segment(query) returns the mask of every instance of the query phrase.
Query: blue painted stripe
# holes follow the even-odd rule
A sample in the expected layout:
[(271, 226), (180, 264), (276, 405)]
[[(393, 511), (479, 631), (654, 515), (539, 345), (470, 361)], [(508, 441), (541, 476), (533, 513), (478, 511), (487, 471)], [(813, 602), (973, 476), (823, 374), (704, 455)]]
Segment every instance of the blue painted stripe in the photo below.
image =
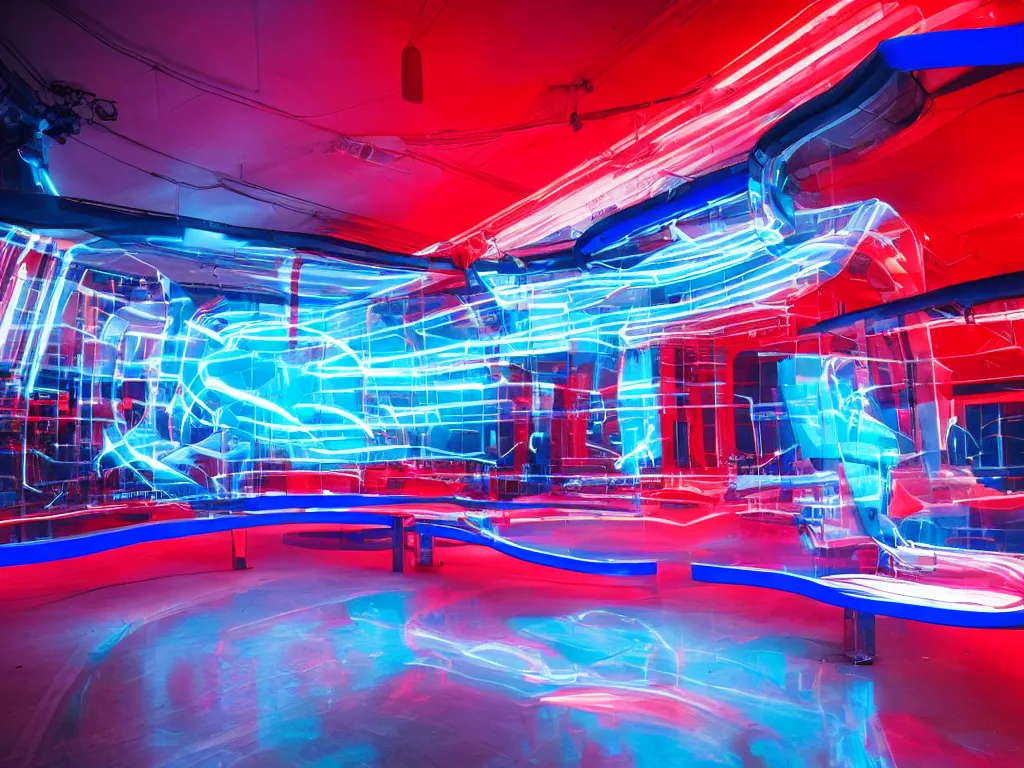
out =
[[(231, 513), (237, 512), (316, 508), (320, 509), (410, 505), (425, 506), (433, 504), (449, 504), (469, 509), (496, 510), (539, 509), (557, 508), (590, 511), (599, 509), (597, 504), (562, 499), (537, 501), (501, 501), (450, 496), (438, 497), (429, 497), (406, 495), (379, 496), (349, 493), (345, 494), (273, 494), (232, 499), (202, 500), (189, 502), (197, 510)], [(631, 502), (631, 498), (621, 497), (620, 501)]]
[(710, 583), (758, 587), (793, 593), (833, 606), (875, 614), (939, 625), (987, 629), (1024, 627), (1024, 608), (989, 610), (950, 607), (938, 604), (905, 603), (891, 598), (854, 593), (844, 589), (843, 585), (797, 574), (756, 568), (692, 563), (691, 570), (693, 580)]
[(895, 38), (881, 42), (877, 49), (888, 65), (897, 70), (910, 71), (957, 67), (984, 66), (1006, 66), (1024, 64), (1024, 23), (1010, 26), (932, 32)]
[(654, 575), (657, 571), (657, 562), (650, 560), (597, 560), (541, 550), (515, 543), (499, 537), (484, 534), (462, 527), (447, 524), (418, 522), (415, 527), (418, 533), (426, 535), (489, 547), (508, 556), (538, 565), (587, 574), (611, 576), (635, 576)]
[(422, 498), (392, 496), (394, 497), (354, 494), (275, 494), (239, 498), (192, 502), (192, 508), (230, 513), (243, 512), (260, 512), (290, 509), (343, 509), (353, 507), (382, 506), (416, 502), (423, 503)]
[(42, 563), (84, 556), (137, 544), (240, 529), (289, 524), (340, 524), (392, 526), (398, 516), (382, 513), (335, 510), (299, 511), (245, 515), (225, 515), (216, 517), (175, 520), (147, 523), (75, 536), (0, 546), (0, 567)]
[(745, 163), (713, 172), (666, 192), (617, 212), (599, 221), (586, 230), (576, 242), (575, 251), (586, 258), (625, 239), (633, 234), (673, 220), (685, 213), (696, 210), (714, 201), (736, 195), (746, 190), (748, 183), (747, 167)]

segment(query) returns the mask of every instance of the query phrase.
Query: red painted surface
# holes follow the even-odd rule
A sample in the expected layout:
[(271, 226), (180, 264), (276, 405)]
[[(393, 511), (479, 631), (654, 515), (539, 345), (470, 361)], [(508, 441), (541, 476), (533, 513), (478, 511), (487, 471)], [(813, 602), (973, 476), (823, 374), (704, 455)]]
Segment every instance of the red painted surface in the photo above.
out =
[[(569, 225), (581, 227), (608, 209), (644, 199), (672, 176), (693, 176), (742, 155), (777, 117), (834, 83), (885, 38), (928, 30), (1013, 23), (1021, 14), (1019, 3), (928, 0), (879, 4), (868, 0), (663, 2), (603, 3), (484, 2), (447, 4), (417, 44), (423, 55), (425, 101), (419, 106), (401, 100), (399, 70), (400, 52), (436, 12), (414, 0), (386, 4), (254, 5), (245, 0), (160, 6), (106, 0), (61, 6), (91, 34), (44, 2), (19, 3), (6, 18), (6, 37), (21, 41), (31, 63), (47, 78), (76, 82), (118, 103), (121, 116), (111, 132), (95, 125), (52, 154), (53, 179), (65, 195), (235, 223), (323, 232), (408, 252), (450, 239), (456, 261), (469, 263), (495, 242), (502, 251), (528, 244)], [(948, 156), (956, 163), (993, 162), (1005, 152), (974, 158), (984, 145), (956, 142)], [(988, 113), (1010, 108), (993, 104), (970, 118), (983, 136)], [(574, 111), (583, 125), (577, 132), (568, 125)]]

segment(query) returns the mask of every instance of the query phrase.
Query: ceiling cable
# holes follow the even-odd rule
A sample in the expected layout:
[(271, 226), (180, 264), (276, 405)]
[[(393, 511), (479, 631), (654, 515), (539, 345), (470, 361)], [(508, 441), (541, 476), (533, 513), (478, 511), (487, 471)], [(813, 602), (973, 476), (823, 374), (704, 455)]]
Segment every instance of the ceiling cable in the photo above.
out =
[[(422, 31), (417, 35), (410, 33), (410, 37), (406, 46), (413, 46), (428, 33), (448, 4), (448, 0), (444, 0), (440, 7)], [(413, 31), (415, 31), (415, 27), (427, 5), (429, 0), (424, 1), (413, 23)]]

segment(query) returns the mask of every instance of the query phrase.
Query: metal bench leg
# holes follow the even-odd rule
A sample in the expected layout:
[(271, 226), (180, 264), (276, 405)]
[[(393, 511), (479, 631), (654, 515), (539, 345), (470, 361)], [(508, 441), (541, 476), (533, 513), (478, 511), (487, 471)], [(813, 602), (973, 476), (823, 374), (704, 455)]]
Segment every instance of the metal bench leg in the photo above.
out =
[(416, 562), (418, 567), (434, 567), (434, 537), (430, 534), (420, 534), (418, 538), (418, 550)]
[(232, 529), (230, 532), (231, 536), (232, 552), (232, 566), (234, 570), (244, 570), (248, 569), (247, 553), (247, 529)]
[(849, 609), (844, 609), (844, 653), (855, 664), (871, 664), (876, 654), (875, 639), (875, 615)]
[(392, 522), (392, 568), (394, 573), (400, 573), (404, 572), (405, 548), (404, 526), (403, 519), (399, 517), (395, 517)]

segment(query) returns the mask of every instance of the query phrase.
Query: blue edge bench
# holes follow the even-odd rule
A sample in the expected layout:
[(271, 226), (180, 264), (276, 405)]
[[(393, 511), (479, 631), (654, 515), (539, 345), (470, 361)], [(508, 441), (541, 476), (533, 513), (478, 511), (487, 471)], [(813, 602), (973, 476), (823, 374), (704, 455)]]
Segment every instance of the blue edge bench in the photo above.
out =
[(879, 615), (947, 626), (988, 629), (1008, 629), (1024, 627), (1024, 607), (986, 609), (920, 599), (912, 602), (902, 602), (882, 593), (873, 594), (867, 589), (836, 581), (788, 572), (741, 566), (691, 563), (691, 573), (693, 581), (726, 585), (752, 586), (792, 593), (844, 609), (844, 653), (856, 664), (870, 664), (875, 655), (875, 616)]
[(484, 546), (525, 562), (569, 571), (606, 576), (643, 576), (656, 574), (658, 564), (653, 560), (606, 560), (548, 551), (513, 542), (494, 533), (485, 517), (475, 522), (419, 521), (404, 513), (376, 512), (348, 507), (368, 507), (401, 504), (403, 500), (422, 503), (423, 499), (416, 498), (302, 495), (256, 497), (211, 504), (204, 509), (212, 516), (138, 524), (75, 536), (0, 545), (0, 567), (36, 564), (79, 557), (137, 544), (222, 532), (232, 532), (232, 563), (237, 570), (247, 568), (246, 530), (257, 527), (303, 524), (329, 524), (384, 527), (391, 530), (392, 567), (397, 573), (405, 570), (405, 553), (415, 548), (418, 565), (433, 565), (433, 539), (437, 538)]

